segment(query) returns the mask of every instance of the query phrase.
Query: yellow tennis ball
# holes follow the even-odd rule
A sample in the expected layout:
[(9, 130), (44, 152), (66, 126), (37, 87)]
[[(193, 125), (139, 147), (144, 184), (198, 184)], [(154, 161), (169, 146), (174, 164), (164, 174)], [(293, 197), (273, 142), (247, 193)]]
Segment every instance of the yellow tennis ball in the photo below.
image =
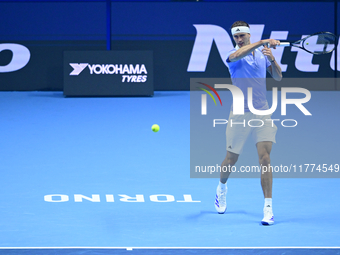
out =
[(154, 125), (153, 124), (151, 128), (153, 132), (158, 132), (160, 128), (159, 125), (155, 124)]

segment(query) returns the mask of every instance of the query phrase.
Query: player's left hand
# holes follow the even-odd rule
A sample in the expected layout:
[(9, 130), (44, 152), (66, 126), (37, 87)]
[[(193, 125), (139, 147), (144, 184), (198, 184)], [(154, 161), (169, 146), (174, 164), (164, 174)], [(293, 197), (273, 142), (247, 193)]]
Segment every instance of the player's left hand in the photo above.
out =
[(264, 46), (263, 50), (262, 48), (262, 53), (270, 60), (268, 61), (273, 61), (275, 59), (272, 53), (271, 49), (266, 46)]

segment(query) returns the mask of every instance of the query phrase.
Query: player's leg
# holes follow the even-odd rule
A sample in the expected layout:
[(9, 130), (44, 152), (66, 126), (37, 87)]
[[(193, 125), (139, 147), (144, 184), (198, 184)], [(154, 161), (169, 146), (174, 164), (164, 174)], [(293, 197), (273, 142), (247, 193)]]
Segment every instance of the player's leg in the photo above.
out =
[(264, 214), (264, 216), (261, 222), (264, 225), (272, 225), (274, 222), (274, 217), (272, 207), (272, 192), (273, 180), (272, 171), (270, 165), (270, 154), (272, 147), (272, 142), (268, 142), (267, 141), (263, 142), (260, 142), (256, 144), (259, 158), (259, 163), (261, 167), (262, 172), (261, 173), (261, 184), (265, 200), (264, 209), (263, 208)]
[(261, 173), (261, 184), (263, 192), (265, 198), (272, 198), (272, 182), (273, 184), (272, 172), (270, 168), (270, 154), (272, 147), (272, 142), (258, 142), (256, 145), (259, 158), (259, 163), (261, 167), (262, 172)]
[(238, 160), (239, 154), (234, 153), (229, 151), (228, 150), (226, 156), (221, 165), (220, 180), (221, 183), (225, 184), (227, 181), (231, 172), (232, 165), (233, 167), (237, 161)]
[(260, 222), (264, 225), (270, 225), (274, 223), (274, 219), (272, 209), (272, 193), (273, 181), (272, 170), (270, 167), (271, 162), (270, 158), (270, 154), (272, 149), (272, 144), (276, 142), (275, 135), (276, 137), (277, 128), (275, 124), (271, 121), (267, 121), (272, 117), (269, 115), (256, 116), (256, 118), (262, 119), (264, 125), (260, 127), (254, 129), (252, 133), (253, 139), (255, 140), (259, 158), (259, 163), (261, 166), (261, 184), (265, 200), (264, 211), (264, 219)]
[(231, 111), (229, 118), (226, 132), (227, 148), (227, 152), (226, 156), (221, 165), (220, 180), (216, 190), (215, 204), (215, 208), (218, 213), (225, 213), (227, 206), (226, 202), (227, 186), (227, 181), (231, 172), (232, 168), (238, 160), (239, 155), (242, 151), (244, 145), (251, 131), (250, 127), (245, 127), (242, 125), (233, 125), (230, 123), (243, 123), (245, 118), (244, 116), (234, 116)]
[(226, 183), (228, 179), (231, 172), (232, 166), (234, 166), (238, 159), (239, 154), (234, 153), (227, 150), (227, 154), (221, 165), (220, 180), (216, 190), (215, 205), (215, 209), (216, 209), (218, 213), (223, 214), (226, 210), (227, 206), (226, 201), (227, 187)]

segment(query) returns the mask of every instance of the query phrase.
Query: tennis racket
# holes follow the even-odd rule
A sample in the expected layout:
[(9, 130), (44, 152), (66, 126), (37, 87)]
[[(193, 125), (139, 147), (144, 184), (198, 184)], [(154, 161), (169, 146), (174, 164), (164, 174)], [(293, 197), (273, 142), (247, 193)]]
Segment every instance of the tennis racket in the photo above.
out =
[(319, 32), (305, 37), (293, 43), (289, 42), (280, 42), (280, 46), (285, 46), (283, 47), (291, 46), (299, 48), (304, 50), (309, 53), (316, 55), (320, 55), (330, 53), (335, 49), (336, 45), (336, 39), (337, 39), (335, 35), (329, 32)]

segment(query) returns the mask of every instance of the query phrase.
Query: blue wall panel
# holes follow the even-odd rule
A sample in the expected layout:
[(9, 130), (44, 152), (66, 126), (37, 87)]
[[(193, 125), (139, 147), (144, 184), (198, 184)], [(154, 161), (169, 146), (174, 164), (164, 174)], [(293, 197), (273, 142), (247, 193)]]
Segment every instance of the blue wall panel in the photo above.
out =
[[(215, 25), (231, 38), (229, 28), (235, 20), (244, 20), (253, 25), (264, 26), (262, 33), (257, 39), (270, 37), (271, 33), (285, 31), (289, 34), (286, 39), (294, 41), (305, 35), (320, 31), (340, 32), (340, 26), (335, 27), (335, 18), (340, 7), (334, 8), (335, 1), (305, 2), (266, 2), (244, 1), (240, 2), (206, 1), (189, 2), (169, 1), (75, 1), (0, 1), (0, 44), (14, 43), (26, 46), (32, 55), (29, 63), (22, 69), (10, 73), (0, 72), (0, 90), (63, 90), (62, 58), (64, 50), (152, 50), (154, 54), (154, 71), (155, 90), (188, 90), (190, 77), (228, 77), (229, 73), (223, 59), (221, 45), (213, 41), (204, 71), (187, 71), (197, 36), (197, 31), (194, 25)], [(292, 48), (285, 48), (279, 55), (284, 72), (284, 77), (335, 77), (334, 67), (335, 55), (315, 56), (305, 60), (302, 54)], [(1, 50), (0, 55), (0, 67), (9, 63), (12, 57), (10, 50)], [(297, 64), (300, 60), (305, 62), (304, 66)], [(254, 34), (252, 39), (257, 40)], [(107, 19), (110, 13), (111, 19)]]

